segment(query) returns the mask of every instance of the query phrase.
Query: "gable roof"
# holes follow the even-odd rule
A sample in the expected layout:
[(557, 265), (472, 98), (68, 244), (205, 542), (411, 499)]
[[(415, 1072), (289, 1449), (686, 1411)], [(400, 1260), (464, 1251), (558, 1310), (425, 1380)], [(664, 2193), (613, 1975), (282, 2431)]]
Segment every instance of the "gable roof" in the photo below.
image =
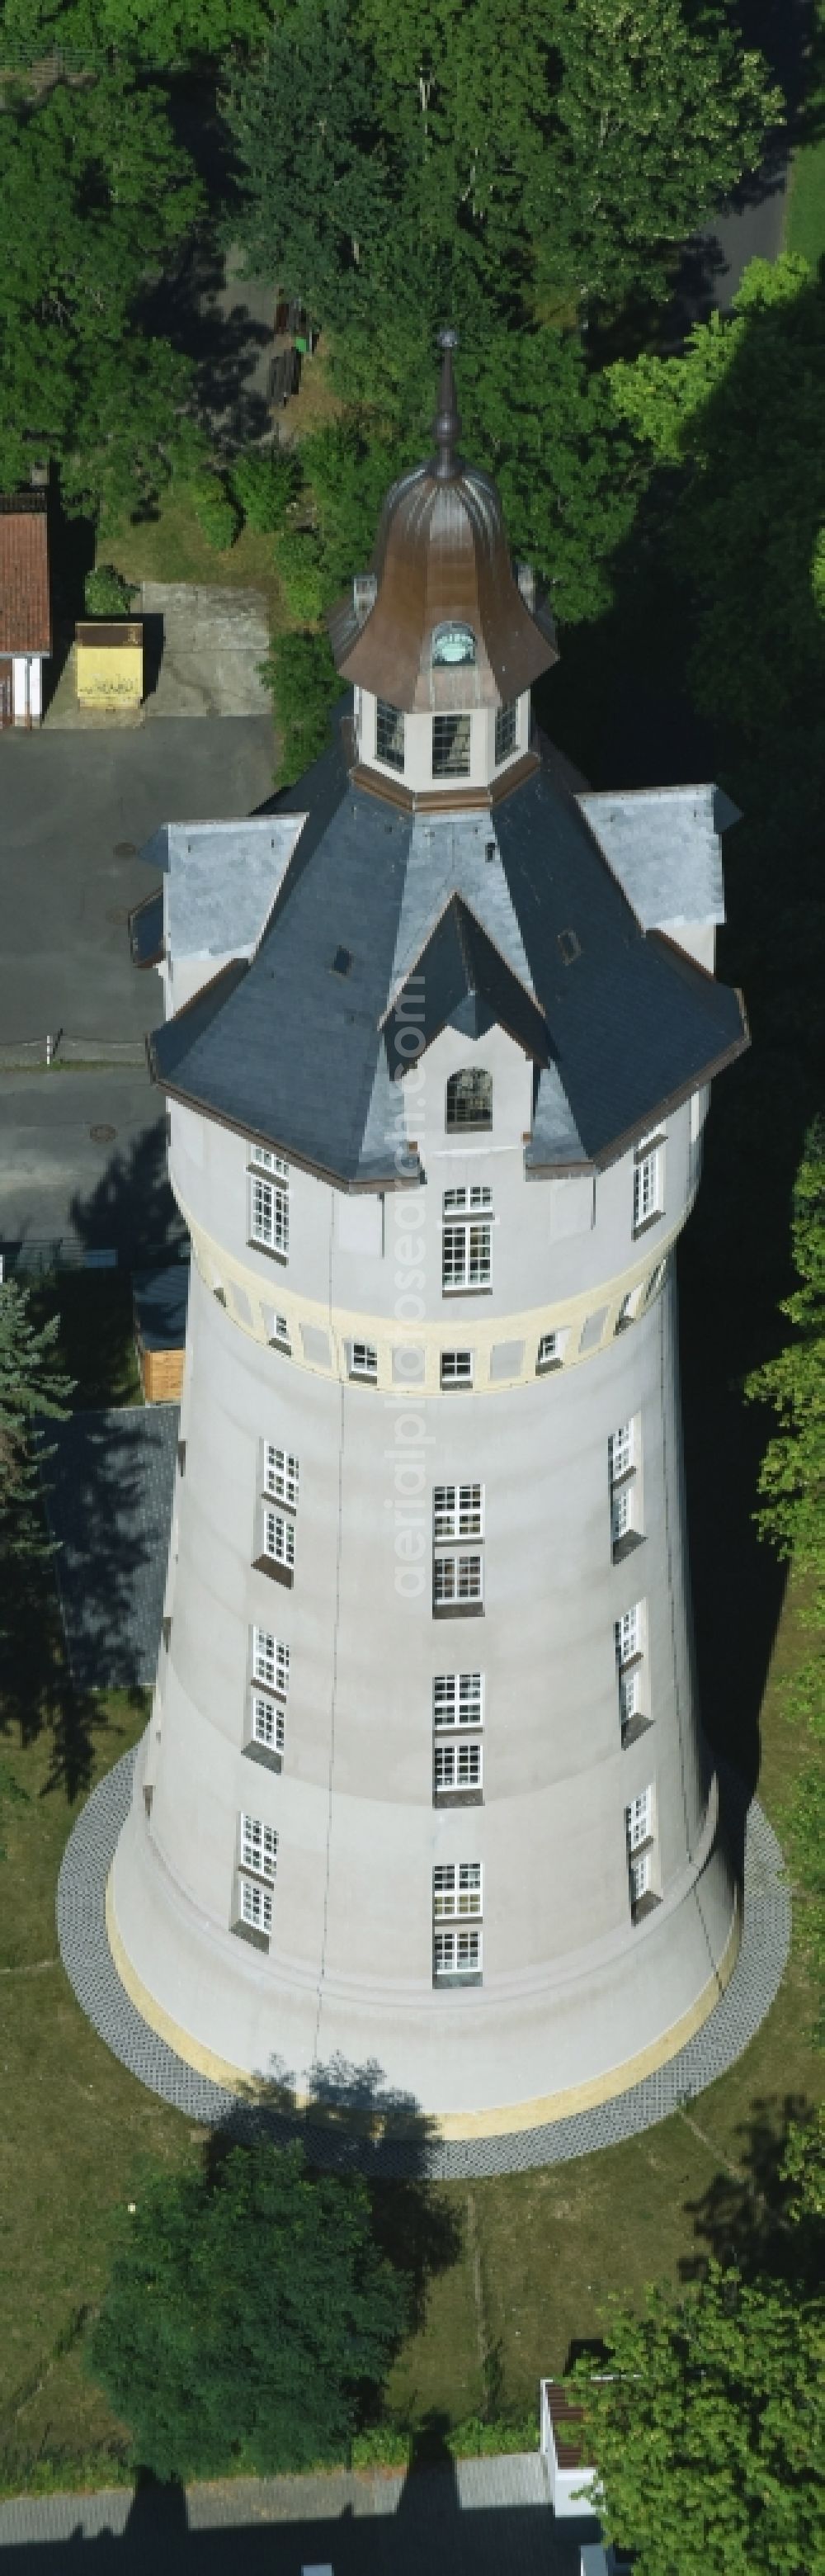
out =
[(400, 1042), (402, 1030), (409, 1032), (412, 1023), (410, 1009), (413, 986), (421, 986), (419, 1024), (422, 1051), (449, 1022), (467, 1034), (480, 1037), (496, 1022), (541, 1065), (548, 1059), (548, 1027), (531, 995), (512, 970), (459, 894), (452, 895), (405, 981), (382, 1019), (389, 1065), (394, 1079), (402, 1078), (412, 1060)]
[(48, 555), (48, 531), (45, 492), (39, 491), (0, 497), (0, 654), (50, 654), (52, 647)]
[[(575, 797), (542, 767), (491, 812), (420, 814), (386, 806), (352, 779), (340, 741), (302, 778), (289, 801), (306, 815), (255, 954), (212, 983), (150, 1039), (150, 1063), (159, 1082), (192, 1105), (347, 1186), (394, 1183), (398, 1107), (389, 1052), (400, 996), (413, 970), (425, 975), (426, 1042), (471, 998), (541, 1063), (533, 1137), (525, 1158), (534, 1169), (605, 1164), (748, 1044), (741, 1001), (655, 930), (645, 931)], [(274, 817), (288, 810), (283, 796), (267, 809)]]

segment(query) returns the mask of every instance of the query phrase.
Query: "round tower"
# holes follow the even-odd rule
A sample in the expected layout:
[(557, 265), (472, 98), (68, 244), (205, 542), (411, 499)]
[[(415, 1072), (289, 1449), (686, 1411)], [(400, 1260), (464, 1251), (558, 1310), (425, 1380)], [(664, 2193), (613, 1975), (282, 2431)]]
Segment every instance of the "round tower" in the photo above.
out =
[(432, 2116), (447, 2137), (515, 2130), (600, 2101), (671, 2056), (711, 2010), (737, 1954), (736, 1904), (694, 1697), (680, 1439), (672, 1250), (695, 1193), (709, 1081), (746, 1044), (741, 1005), (712, 975), (725, 801), (713, 787), (591, 794), (531, 731), (530, 684), (556, 659), (552, 625), (528, 566), (512, 567), (495, 486), (459, 458), (450, 335), (445, 335), (434, 456), (388, 494), (373, 567), (330, 620), (336, 659), (354, 699), (335, 746), (271, 812), (235, 825), (170, 826), (150, 847), (162, 864), (165, 1022), (152, 1039), (153, 1068), (170, 1106), (170, 1175), (194, 1248), (187, 1353), (163, 1643), (154, 1705), (107, 1894), (108, 1935), (123, 1981), (146, 2017), (195, 2065), (229, 2083), (277, 2074), (304, 2092), (311, 2071), (336, 2061)]

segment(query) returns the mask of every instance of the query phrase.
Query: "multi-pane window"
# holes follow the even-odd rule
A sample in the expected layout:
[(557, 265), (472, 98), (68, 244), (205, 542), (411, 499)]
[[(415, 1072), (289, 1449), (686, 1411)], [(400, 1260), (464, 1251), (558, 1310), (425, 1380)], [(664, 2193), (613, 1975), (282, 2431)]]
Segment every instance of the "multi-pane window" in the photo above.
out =
[(378, 699), (376, 705), (376, 758), (398, 770), (403, 772), (405, 755), (405, 721), (403, 712), (388, 702)]
[(282, 1158), (265, 1149), (254, 1147), (251, 1154), (249, 1223), (251, 1240), (285, 1259), (289, 1248), (289, 1167)]
[(664, 1140), (660, 1137), (647, 1137), (641, 1140), (635, 1152), (633, 1194), (633, 1228), (635, 1233), (663, 1211)]
[(492, 1126), (492, 1075), (484, 1069), (466, 1067), (449, 1076), (446, 1088), (446, 1127), (448, 1131), (467, 1128), (489, 1130)]
[(433, 1915), (436, 1922), (469, 1918), (482, 1918), (482, 1865), (478, 1862), (437, 1864), (433, 1871)]
[(263, 1479), (265, 1494), (293, 1508), (297, 1507), (299, 1474), (298, 1459), (267, 1441), (264, 1445)]
[(482, 1872), (480, 1863), (449, 1863), (435, 1866), (433, 1873), (433, 1961), (435, 1978), (480, 1973), (482, 1958), (482, 1938), (480, 1924), (482, 1912)]
[(469, 1350), (442, 1351), (440, 1367), (440, 1385), (445, 1388), (461, 1385), (471, 1385), (473, 1377), (473, 1353)]
[(484, 1487), (479, 1483), (438, 1486), (434, 1489), (434, 1537), (436, 1542), (453, 1539), (480, 1538), (484, 1536)]
[(435, 1675), (433, 1683), (433, 1702), (434, 1724), (436, 1730), (480, 1727), (483, 1722), (483, 1675), (477, 1671)]
[(432, 775), (434, 779), (449, 777), (464, 777), (469, 775), (471, 763), (471, 720), (469, 714), (434, 715), (432, 731)]
[(623, 1730), (632, 1723), (641, 1712), (641, 1676), (639, 1666), (635, 1665), (619, 1672), (619, 1682), (621, 1721)]
[(630, 1859), (629, 1869), (631, 1904), (635, 1908), (643, 1897), (651, 1891), (651, 1856), (649, 1850), (645, 1850)]
[(438, 1793), (451, 1793), (480, 1790), (482, 1783), (482, 1746), (480, 1741), (456, 1739), (452, 1741), (436, 1742), (434, 1753), (434, 1776), (435, 1788)]
[(470, 1929), (435, 1932), (434, 1937), (434, 1973), (436, 1980), (466, 1975), (478, 1976), (482, 1965), (482, 1938), (481, 1929)]
[(610, 1494), (611, 1540), (614, 1552), (633, 1531), (638, 1533), (639, 1511), (639, 1497), (637, 1485), (638, 1443), (636, 1423), (631, 1419), (611, 1435), (608, 1446), (608, 1463)]
[(446, 1190), (443, 1195), (444, 1224), (443, 1229), (442, 1282), (444, 1292), (490, 1287), (492, 1218), (484, 1213), (492, 1204), (492, 1189), (484, 1184)]
[(517, 746), (518, 732), (518, 699), (499, 707), (496, 712), (495, 727), (495, 761), (497, 765), (513, 753)]
[(615, 1640), (617, 1661), (622, 1668), (642, 1653), (642, 1603), (636, 1603), (615, 1622)]
[(611, 1483), (628, 1473), (634, 1465), (634, 1427), (632, 1419), (612, 1434), (609, 1443), (609, 1466)]
[(437, 1608), (461, 1605), (481, 1604), (483, 1599), (483, 1566), (480, 1554), (459, 1551), (436, 1555), (434, 1561), (434, 1601)]
[(274, 1314), (273, 1319), (272, 1341), (280, 1348), (291, 1356), (291, 1342), (287, 1320), (285, 1316)]
[(653, 1786), (648, 1786), (629, 1803), (625, 1812), (628, 1850), (631, 1855), (652, 1838), (653, 1802)]
[(252, 1740), (270, 1752), (283, 1755), (285, 1748), (285, 1717), (283, 1709), (275, 1700), (271, 1700), (262, 1692), (252, 1692)]
[(272, 1896), (269, 1888), (249, 1879), (242, 1879), (240, 1885), (240, 1912), (242, 1921), (253, 1929), (271, 1934), (273, 1914)]
[(373, 1381), (377, 1378), (378, 1361), (377, 1348), (364, 1341), (352, 1341), (350, 1357), (350, 1374), (354, 1377), (364, 1378)]
[(277, 1867), (278, 1834), (276, 1829), (259, 1818), (242, 1812), (240, 1820), (240, 1866), (269, 1881), (274, 1881)]
[(271, 1633), (255, 1625), (252, 1632), (252, 1680), (286, 1697), (289, 1683), (290, 1648)]
[(295, 1528), (291, 1519), (265, 1505), (263, 1513), (263, 1555), (277, 1564), (291, 1571), (295, 1563)]

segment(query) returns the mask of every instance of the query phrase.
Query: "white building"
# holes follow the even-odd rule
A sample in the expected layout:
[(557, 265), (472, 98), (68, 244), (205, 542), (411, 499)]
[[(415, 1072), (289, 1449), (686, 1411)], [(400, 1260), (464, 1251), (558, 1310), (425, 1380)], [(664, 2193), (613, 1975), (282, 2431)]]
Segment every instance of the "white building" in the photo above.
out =
[(388, 496), (374, 564), (332, 622), (339, 669), (354, 688), (354, 727), (270, 813), (239, 824), (168, 826), (149, 848), (164, 881), (136, 928), (141, 956), (162, 964), (167, 1019), (152, 1041), (153, 1069), (169, 1100), (171, 1179), (193, 1240), (192, 1290), (164, 1639), (153, 1712), (108, 1889), (109, 1936), (122, 1979), (145, 2016), (191, 2063), (230, 2084), (278, 2069), (302, 2091), (315, 2064), (371, 2068), (455, 2137), (518, 2129), (598, 2102), (668, 2059), (710, 2012), (737, 1954), (736, 1904), (696, 1702), (690, 1647), (672, 1255), (695, 1192), (710, 1079), (746, 1045), (741, 1004), (712, 975), (724, 802), (711, 787), (576, 797), (532, 736), (529, 687), (556, 655), (527, 567), (513, 577), (495, 488), (457, 458), (451, 353), (445, 348), (434, 463), (405, 475)]

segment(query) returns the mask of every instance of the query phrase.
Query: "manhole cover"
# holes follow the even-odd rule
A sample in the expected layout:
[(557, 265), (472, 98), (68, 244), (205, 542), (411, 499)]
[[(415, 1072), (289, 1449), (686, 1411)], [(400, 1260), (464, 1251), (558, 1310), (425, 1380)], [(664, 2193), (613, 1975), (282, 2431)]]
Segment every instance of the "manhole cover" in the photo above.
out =
[(123, 859), (135, 856), (137, 846), (132, 840), (123, 840), (114, 845), (114, 855)]
[(115, 1126), (105, 1123), (99, 1123), (91, 1126), (89, 1132), (91, 1140), (100, 1143), (107, 1143), (114, 1140), (117, 1132)]
[(125, 925), (129, 919), (129, 907), (112, 907), (107, 909), (106, 918), (109, 923), (121, 926)]

